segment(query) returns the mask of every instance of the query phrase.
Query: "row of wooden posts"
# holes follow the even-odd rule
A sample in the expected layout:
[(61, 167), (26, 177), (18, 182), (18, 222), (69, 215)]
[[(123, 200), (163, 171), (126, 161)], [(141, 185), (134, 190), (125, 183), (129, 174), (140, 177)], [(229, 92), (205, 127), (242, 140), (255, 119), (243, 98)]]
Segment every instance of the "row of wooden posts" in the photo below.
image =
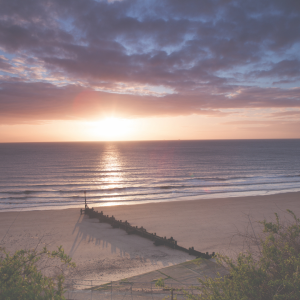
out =
[(203, 253), (194, 249), (194, 247), (186, 248), (182, 247), (178, 245), (176, 240), (172, 237), (168, 238), (159, 236), (154, 233), (149, 233), (145, 228), (136, 226), (132, 226), (126, 221), (116, 220), (114, 216), (103, 215), (103, 211), (99, 212), (94, 210), (94, 208), (90, 208), (85, 204), (85, 209), (81, 209), (81, 214), (84, 213), (90, 217), (88, 218), (96, 218), (102, 223), (106, 223), (110, 224), (114, 228), (119, 228), (125, 230), (129, 234), (135, 234), (148, 239), (152, 240), (156, 246), (164, 245), (170, 248), (183, 251), (191, 255), (198, 257), (209, 259), (213, 257), (215, 253), (210, 254), (207, 252)]

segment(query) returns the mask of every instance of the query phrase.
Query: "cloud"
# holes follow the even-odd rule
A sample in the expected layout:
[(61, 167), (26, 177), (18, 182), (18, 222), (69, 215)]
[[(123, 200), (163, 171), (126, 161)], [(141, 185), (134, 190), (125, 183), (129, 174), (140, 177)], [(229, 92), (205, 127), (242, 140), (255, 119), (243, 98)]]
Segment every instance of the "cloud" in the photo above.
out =
[(281, 118), (279, 119), (286, 118), (291, 119), (295, 118), (299, 118), (300, 116), (300, 111), (298, 110), (294, 110), (290, 111), (282, 111), (273, 113), (269, 115), (269, 118)]
[[(1, 121), (33, 119), (37, 120), (87, 118), (112, 113), (128, 117), (149, 116), (169, 116), (195, 114), (225, 115), (224, 110), (231, 108), (299, 107), (300, 57), (300, 1), (287, 0), (283, 2), (278, 0), (255, 1), (207, 0), (201, 1), (193, 0), (181, 1), (177, 0), (151, 1), (125, 0), (121, 1), (67, 0), (62, 1), (56, 0), (38, 1), (2, 0), (0, 15), (0, 48), (2, 52), (0, 59), (0, 70), (11, 73), (11, 78), (3, 77), (0, 83), (0, 111)], [(142, 94), (143, 86), (164, 87), (167, 92), (155, 97), (150, 93)], [(83, 93), (82, 99), (77, 97)], [(272, 87), (273, 82), (278, 88)]]
[(284, 78), (291, 78), (296, 79), (300, 78), (300, 60), (294, 59), (292, 60), (283, 60), (277, 63), (272, 64), (271, 68), (267, 70), (258, 71), (252, 72), (252, 74), (251, 75), (256, 77), (259, 78), (265, 77), (269, 78), (276, 77), (283, 79)]
[(12, 67), (12, 66), (4, 56), (0, 56), (0, 71), (9, 72), (11, 72), (13, 68)]
[(10, 118), (14, 124), (19, 117), (21, 124), (27, 120), (30, 122), (34, 120), (66, 120), (98, 118), (109, 115), (134, 118), (140, 117), (189, 115), (194, 114), (216, 116), (224, 116), (229, 114), (225, 109), (244, 108), (264, 108), (275, 107), (279, 108), (294, 107), (299, 107), (299, 89), (287, 90), (281, 90), (277, 88), (263, 89), (258, 89), (248, 88), (240, 90), (239, 94), (230, 98), (220, 95), (213, 95), (208, 92), (186, 95), (188, 94), (170, 94), (160, 97), (152, 96), (111, 93), (86, 89), (79, 85), (71, 85), (60, 87), (50, 83), (34, 82), (26, 82), (19, 78), (16, 78), (0, 82), (0, 123), (10, 123)]

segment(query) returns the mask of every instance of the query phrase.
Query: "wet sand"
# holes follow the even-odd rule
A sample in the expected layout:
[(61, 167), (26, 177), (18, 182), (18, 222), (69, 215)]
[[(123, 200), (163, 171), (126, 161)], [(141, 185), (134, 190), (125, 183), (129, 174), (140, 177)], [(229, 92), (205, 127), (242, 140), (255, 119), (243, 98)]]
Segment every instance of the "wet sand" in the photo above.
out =
[[(183, 262), (195, 258), (185, 253), (162, 246), (157, 247), (149, 240), (133, 235), (129, 235), (121, 229), (113, 229), (110, 225), (101, 223), (96, 220), (80, 214), (79, 209), (14, 212), (0, 212), (0, 246), (12, 252), (18, 249), (30, 249), (37, 246), (42, 247), (47, 245), (49, 249), (53, 249), (57, 246), (62, 245), (66, 253), (70, 255), (77, 264), (77, 269), (68, 275), (69, 278), (76, 278), (98, 280), (105, 282), (141, 274)], [(142, 226), (149, 231), (168, 238), (172, 236), (177, 240), (178, 244), (187, 248), (193, 246), (197, 250), (203, 252), (219, 252), (230, 255), (243, 249), (243, 239), (236, 236), (237, 231), (245, 231), (249, 226), (249, 217), (251, 218), (253, 227), (257, 228), (257, 221), (265, 219), (274, 219), (275, 211), (286, 219), (286, 209), (290, 209), (300, 216), (300, 193), (286, 193), (274, 195), (230, 198), (222, 199), (196, 200), (122, 206), (95, 207), (95, 209), (109, 215), (114, 215), (116, 219), (126, 220), (132, 225)]]

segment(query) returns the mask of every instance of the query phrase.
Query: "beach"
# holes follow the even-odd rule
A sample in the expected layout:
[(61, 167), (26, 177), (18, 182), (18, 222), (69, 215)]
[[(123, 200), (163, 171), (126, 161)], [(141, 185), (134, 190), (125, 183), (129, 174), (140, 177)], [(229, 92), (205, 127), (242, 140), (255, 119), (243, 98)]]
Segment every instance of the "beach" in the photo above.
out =
[[(124, 278), (144, 273), (180, 263), (195, 258), (183, 252), (171, 249), (164, 246), (154, 246), (152, 241), (133, 235), (129, 235), (121, 229), (113, 229), (109, 224), (99, 223), (97, 219), (90, 219), (84, 215), (80, 215), (79, 209), (72, 208), (60, 210), (44, 210), (5, 212), (0, 212), (0, 246), (11, 252), (20, 249), (40, 248), (46, 245), (51, 250), (62, 245), (66, 253), (72, 257), (73, 261), (77, 264), (77, 268), (67, 274), (67, 278), (79, 278), (83, 280), (96, 280), (107, 282)], [(188, 248), (193, 246), (197, 250), (203, 252), (217, 252), (232, 255), (244, 249), (243, 239), (236, 235), (238, 231), (243, 232), (249, 228), (249, 218), (252, 222), (252, 226), (255, 230), (259, 227), (256, 221), (265, 219), (269, 220), (274, 219), (275, 211), (283, 218), (287, 218), (286, 209), (292, 210), (296, 215), (300, 216), (300, 192), (271, 195), (199, 200), (165, 202), (148, 204), (93, 207), (97, 210), (123, 221), (127, 220), (131, 225), (142, 226), (148, 231), (164, 237), (177, 239), (178, 245)]]

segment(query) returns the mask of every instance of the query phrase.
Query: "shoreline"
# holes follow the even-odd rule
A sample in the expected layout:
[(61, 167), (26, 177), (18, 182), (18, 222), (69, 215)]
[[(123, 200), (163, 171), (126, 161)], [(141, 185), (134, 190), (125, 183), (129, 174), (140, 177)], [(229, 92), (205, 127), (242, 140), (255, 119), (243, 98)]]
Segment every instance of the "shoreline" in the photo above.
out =
[[(112, 228), (109, 224), (99, 223), (97, 219), (90, 219), (86, 216), (81, 216), (78, 207), (59, 210), (44, 210), (0, 212), (0, 246), (12, 252), (18, 249), (31, 249), (39, 243), (38, 247), (48, 246), (51, 251), (57, 246), (62, 245), (66, 253), (71, 256), (78, 267), (76, 271), (67, 275), (67, 278), (77, 278), (109, 281), (116, 280), (144, 273), (183, 262), (195, 258), (185, 253), (162, 246), (155, 247), (151, 241), (135, 235), (128, 235), (124, 230)], [(203, 252), (218, 252), (229, 255), (241, 251), (243, 247), (243, 241), (237, 236), (233, 237), (236, 232), (245, 230), (249, 224), (249, 216), (254, 222), (265, 219), (273, 219), (276, 211), (282, 218), (286, 216), (285, 210), (290, 209), (298, 216), (300, 216), (300, 192), (259, 196), (223, 198), (151, 203), (146, 204), (93, 207), (99, 211), (103, 210), (104, 214), (114, 217), (119, 220), (128, 221), (131, 225), (143, 227), (150, 233), (155, 233), (160, 236), (172, 237), (177, 240), (179, 245), (188, 248), (193, 246), (197, 250)]]
[[(299, 193), (300, 196), (300, 191), (287, 191), (289, 192), (283, 191), (277, 192), (272, 189), (272, 192), (268, 191), (269, 192), (262, 192), (262, 194), (246, 195), (229, 196), (226, 194), (221, 197), (215, 197), (220, 194), (211, 194), (191, 196), (174, 197), (172, 200), (146, 200), (142, 202), (136, 201), (129, 202), (125, 201), (115, 201), (109, 202), (102, 204), (95, 202), (87, 203), (90, 207), (101, 208), (120, 206), (132, 206), (139, 205), (156, 204), (165, 203), (182, 202), (193, 201), (218, 200), (227, 199), (244, 198), (259, 197), (272, 196), (286, 194), (292, 194)], [(0, 213), (5, 212), (17, 212), (40, 211), (62, 210), (71, 209), (79, 209), (84, 207), (84, 196), (82, 196), (82, 203), (74, 205), (66, 206), (43, 206), (22, 208), (12, 209), (0, 209)], [(87, 202), (89, 202), (88, 197), (87, 195)], [(236, 191), (232, 194), (237, 193)], [(248, 191), (244, 193), (249, 193)]]

